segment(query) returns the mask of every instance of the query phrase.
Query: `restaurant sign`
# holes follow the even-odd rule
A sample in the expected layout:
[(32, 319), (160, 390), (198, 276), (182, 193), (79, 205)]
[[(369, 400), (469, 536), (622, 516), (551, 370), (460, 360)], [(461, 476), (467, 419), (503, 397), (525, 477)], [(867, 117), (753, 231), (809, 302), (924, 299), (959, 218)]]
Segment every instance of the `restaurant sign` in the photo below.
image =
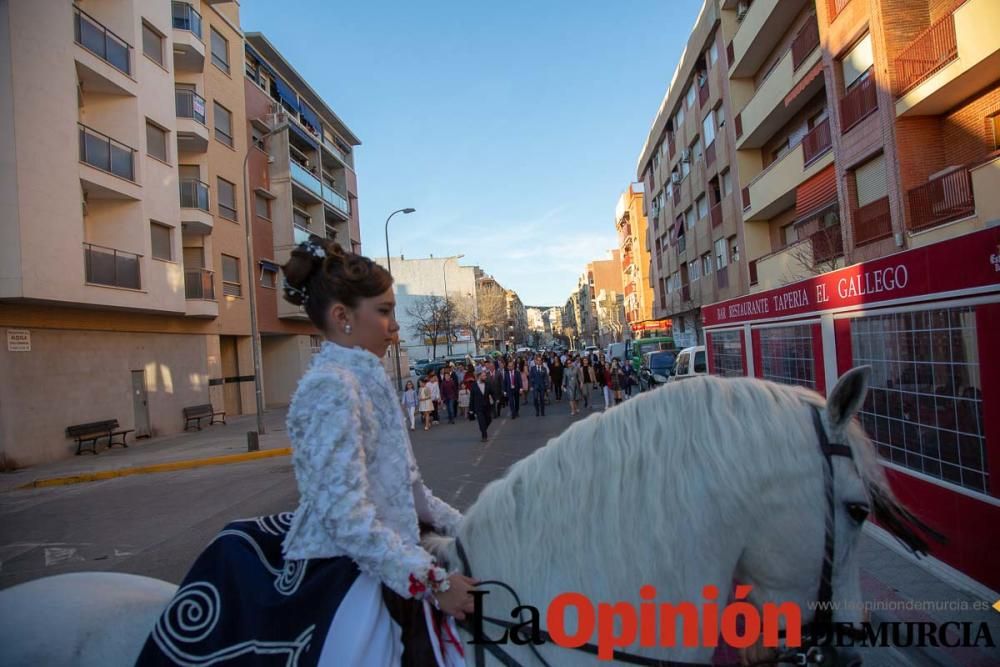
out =
[(710, 326), (796, 315), (911, 297), (915, 297), (985, 286), (1000, 286), (1000, 227), (995, 227), (938, 243), (843, 268), (770, 290), (705, 306), (702, 310), (704, 326)]

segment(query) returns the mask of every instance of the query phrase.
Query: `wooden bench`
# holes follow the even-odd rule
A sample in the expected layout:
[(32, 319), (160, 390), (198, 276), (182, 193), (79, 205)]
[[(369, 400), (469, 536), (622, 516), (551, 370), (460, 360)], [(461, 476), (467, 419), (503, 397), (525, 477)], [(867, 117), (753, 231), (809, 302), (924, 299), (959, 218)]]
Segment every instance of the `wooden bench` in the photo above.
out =
[[(117, 444), (128, 447), (126, 440), (128, 433), (134, 432), (134, 429), (121, 429), (117, 419), (101, 421), (70, 426), (66, 428), (66, 436), (76, 439), (78, 445), (76, 455), (81, 455), (85, 443), (88, 443), (89, 450), (96, 455), (97, 451), (96, 447), (101, 438), (107, 438), (109, 448)], [(121, 436), (120, 443), (114, 439)]]
[[(188, 430), (192, 421), (199, 431), (201, 429), (200, 421), (205, 418), (210, 418), (210, 425), (218, 423), (226, 424), (224, 410), (216, 411), (210, 403), (182, 408), (185, 421), (184, 431)], [(221, 419), (216, 419), (216, 417), (221, 417)]]

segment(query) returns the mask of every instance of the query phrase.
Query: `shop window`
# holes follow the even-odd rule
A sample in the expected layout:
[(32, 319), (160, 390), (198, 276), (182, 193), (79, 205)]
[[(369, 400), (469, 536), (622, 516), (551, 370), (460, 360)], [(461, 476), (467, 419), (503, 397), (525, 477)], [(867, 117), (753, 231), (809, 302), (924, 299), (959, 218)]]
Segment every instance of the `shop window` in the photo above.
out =
[(973, 306), (861, 317), (850, 320), (854, 364), (872, 366), (871, 388), (858, 416), (882, 458), (895, 464), (978, 492), (987, 493), (989, 488), (975, 312)]
[(714, 362), (713, 374), (722, 377), (740, 377), (746, 375), (743, 361), (742, 344), (742, 332), (737, 330), (710, 333), (712, 357)]
[(760, 329), (760, 335), (762, 366), (762, 378), (772, 381), (816, 389), (815, 360), (813, 345), (812, 326), (808, 324), (767, 328)]

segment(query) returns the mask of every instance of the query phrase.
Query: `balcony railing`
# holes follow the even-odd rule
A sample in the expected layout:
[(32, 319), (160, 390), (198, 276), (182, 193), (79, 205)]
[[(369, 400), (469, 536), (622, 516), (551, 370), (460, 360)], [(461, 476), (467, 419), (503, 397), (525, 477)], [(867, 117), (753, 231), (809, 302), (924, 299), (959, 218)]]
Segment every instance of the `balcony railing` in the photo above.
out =
[(328, 138), (324, 137), (323, 141), (323, 145), (330, 151), (346, 164), (347, 164), (347, 159), (346, 155), (333, 141)]
[(812, 248), (813, 260), (814, 264), (830, 260), (843, 255), (843, 239), (839, 226), (832, 226), (817, 231), (810, 235), (809, 238)]
[(179, 183), (180, 193), (180, 204), (182, 208), (188, 208), (199, 209), (208, 212), (210, 211), (209, 190), (209, 186), (205, 183), (197, 179), (181, 179)]
[(708, 102), (710, 95), (710, 91), (707, 79), (707, 74), (706, 77), (705, 82), (699, 86), (698, 94), (699, 100), (699, 107), (703, 107)]
[(675, 151), (675, 143), (673, 134), (668, 134), (668, 156), (671, 160), (673, 158)]
[(737, 139), (741, 138), (743, 131), (741, 113), (737, 113), (734, 119), (734, 125), (735, 135)]
[(877, 93), (874, 78), (873, 69), (871, 68), (863, 75), (863, 79), (859, 82), (841, 98), (840, 104), (842, 127), (842, 133), (849, 131), (853, 126), (872, 113), (878, 108)]
[(751, 203), (749, 186), (747, 186), (742, 189), (742, 201), (743, 209), (746, 210), (751, 207)]
[(723, 222), (722, 202), (718, 202), (711, 208), (710, 212), (711, 226), (714, 228), (721, 226)]
[(757, 261), (759, 260), (750, 260), (748, 263), (749, 277), (750, 281), (750, 285), (754, 285), (758, 284)]
[(205, 99), (193, 91), (188, 89), (175, 89), (175, 97), (176, 113), (178, 118), (191, 118), (204, 125), (206, 124), (205, 105)]
[(828, 10), (829, 20), (832, 22), (847, 5), (851, 0), (828, 0)]
[(832, 147), (832, 140), (829, 119), (824, 119), (805, 135), (802, 140), (803, 148), (803, 165), (806, 166), (825, 153)]
[(853, 209), (852, 216), (855, 246), (891, 236), (892, 230), (888, 196), (862, 207)]
[(85, 278), (87, 283), (132, 289), (141, 289), (140, 268), (140, 255), (97, 245), (84, 243), (85, 259)]
[(819, 44), (819, 36), (818, 25), (815, 16), (811, 16), (800, 30), (793, 42), (791, 48), (793, 70), (797, 70), (800, 66)]
[(114, 175), (134, 182), (134, 162), (136, 150), (132, 148), (82, 124), (78, 124), (79, 130), (79, 140), (80, 160), (85, 163)]
[(322, 198), (330, 205), (346, 214), (349, 214), (349, 205), (347, 199), (331, 187), (324, 185), (322, 187)]
[(709, 167), (714, 164), (716, 157), (716, 145), (714, 141), (704, 148), (704, 155), (706, 167)]
[(215, 300), (214, 281), (214, 272), (210, 270), (202, 268), (196, 268), (192, 269), (185, 269), (185, 299)]
[(970, 216), (975, 212), (975, 204), (972, 187), (971, 173), (968, 169), (962, 168), (931, 180), (923, 185), (908, 191), (907, 195), (910, 211), (910, 229), (921, 229)]
[(188, 3), (175, 1), (171, 3), (172, 7), (172, 24), (174, 29), (189, 31), (199, 39), (203, 41), (202, 22), (202, 15)]
[(680, 200), (680, 188), (679, 184), (675, 183), (672, 186), (672, 199), (675, 206), (679, 204)]
[(913, 40), (896, 58), (895, 65), (897, 95), (904, 93), (957, 57), (957, 40), (953, 13), (949, 13), (930, 26)]
[(684, 253), (686, 249), (686, 235), (682, 235), (678, 236), (676, 245), (678, 254)]
[(290, 169), (292, 178), (297, 182), (312, 192), (318, 197), (322, 198), (323, 194), (323, 189), (321, 183), (317, 177), (310, 172), (304, 167), (293, 160), (290, 160)]
[(127, 75), (131, 75), (132, 51), (132, 46), (109, 30), (102, 24), (78, 7), (74, 5), (74, 34), (76, 43), (85, 48)]
[(728, 288), (729, 284), (728, 277), (728, 265), (718, 269), (717, 269), (715, 273), (717, 286), (720, 289), (724, 289)]

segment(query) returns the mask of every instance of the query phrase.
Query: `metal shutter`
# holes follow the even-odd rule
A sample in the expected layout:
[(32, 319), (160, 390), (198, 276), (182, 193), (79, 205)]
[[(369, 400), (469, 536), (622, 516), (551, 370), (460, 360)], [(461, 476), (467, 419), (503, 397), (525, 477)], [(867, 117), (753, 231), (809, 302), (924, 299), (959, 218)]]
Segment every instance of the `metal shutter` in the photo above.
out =
[(879, 156), (860, 166), (855, 171), (857, 190), (858, 207), (863, 207), (887, 196), (886, 174), (884, 154)]

